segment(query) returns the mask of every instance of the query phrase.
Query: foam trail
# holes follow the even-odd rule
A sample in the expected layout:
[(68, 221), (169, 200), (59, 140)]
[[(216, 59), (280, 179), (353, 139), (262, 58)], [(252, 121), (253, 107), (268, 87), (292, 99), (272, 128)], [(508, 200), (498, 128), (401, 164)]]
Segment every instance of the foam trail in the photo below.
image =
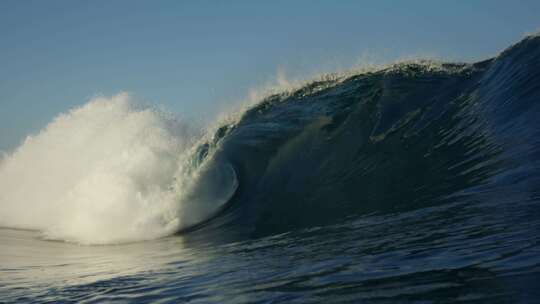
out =
[(66, 240), (86, 244), (99, 244), (134, 241), (154, 238), (170, 234), (183, 225), (179, 220), (179, 201), (183, 191), (178, 181), (183, 158), (193, 139), (186, 132), (180, 133), (178, 123), (154, 110), (134, 107), (127, 94), (123, 93), (109, 98), (95, 98), (83, 106), (60, 115), (38, 134), (27, 138), (22, 145), (11, 154), (4, 156), (0, 163), (0, 226), (41, 230), (46, 238)]

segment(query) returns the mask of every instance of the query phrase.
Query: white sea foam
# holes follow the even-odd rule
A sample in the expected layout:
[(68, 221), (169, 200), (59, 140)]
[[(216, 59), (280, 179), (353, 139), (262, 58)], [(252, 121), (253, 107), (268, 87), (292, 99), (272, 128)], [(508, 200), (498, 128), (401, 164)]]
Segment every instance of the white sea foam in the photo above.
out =
[(186, 176), (185, 160), (194, 141), (177, 122), (157, 111), (134, 106), (128, 95), (123, 93), (109, 98), (95, 98), (83, 106), (60, 115), (35, 136), (29, 136), (13, 153), (3, 156), (0, 162), (0, 226), (41, 230), (46, 238), (65, 240), (86, 244), (100, 244), (135, 241), (154, 238), (166, 235), (202, 219), (213, 211), (211, 205), (205, 210), (194, 208), (192, 217), (180, 212), (190, 212), (182, 203), (182, 197), (191, 183), (181, 179), (195, 178)]

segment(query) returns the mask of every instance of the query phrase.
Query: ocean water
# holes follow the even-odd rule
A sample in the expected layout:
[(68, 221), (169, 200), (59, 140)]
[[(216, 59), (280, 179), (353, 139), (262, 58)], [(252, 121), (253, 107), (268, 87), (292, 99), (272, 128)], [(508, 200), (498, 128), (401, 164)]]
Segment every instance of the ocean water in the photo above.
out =
[(196, 130), (157, 110), (135, 105), (126, 94), (96, 99), (57, 117), (39, 133), (29, 137), (15, 150), (0, 158), (0, 285), (0, 302), (272, 303), (540, 303), (540, 37), (533, 34), (494, 57), (474, 64), (410, 61), (361, 72), (327, 76), (265, 98), (204, 130)]

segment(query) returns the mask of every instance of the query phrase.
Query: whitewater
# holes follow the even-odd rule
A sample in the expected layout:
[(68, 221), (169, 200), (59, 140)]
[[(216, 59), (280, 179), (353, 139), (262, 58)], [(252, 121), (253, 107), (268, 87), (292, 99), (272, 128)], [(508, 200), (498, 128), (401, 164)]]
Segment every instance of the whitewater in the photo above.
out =
[[(211, 201), (198, 198), (186, 202), (183, 198), (193, 194), (193, 183), (202, 183), (199, 170), (194, 173), (193, 162), (188, 158), (197, 136), (171, 116), (154, 109), (137, 106), (125, 92), (115, 96), (94, 98), (84, 105), (58, 116), (39, 133), (28, 137), (12, 154), (6, 155), (0, 164), (0, 226), (41, 231), (46, 239), (63, 240), (86, 244), (105, 244), (146, 240), (164, 236), (195, 224), (219, 208), (230, 194), (216, 193), (224, 196)], [(235, 179), (233, 174), (225, 170), (224, 176), (215, 178)], [(235, 187), (232, 183), (226, 191), (233, 192)], [(221, 187), (226, 188), (231, 181), (226, 181)]]

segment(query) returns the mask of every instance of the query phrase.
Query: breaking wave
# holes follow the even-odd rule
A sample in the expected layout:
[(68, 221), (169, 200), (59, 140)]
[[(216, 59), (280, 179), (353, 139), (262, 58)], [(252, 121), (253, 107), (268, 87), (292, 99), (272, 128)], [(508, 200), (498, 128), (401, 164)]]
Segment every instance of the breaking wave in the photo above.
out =
[(297, 88), (269, 96), (238, 114), (236, 118), (202, 134), (194, 132), (158, 111), (134, 106), (127, 95), (94, 99), (84, 106), (59, 116), (36, 136), (31, 136), (15, 151), (5, 157), (0, 168), (0, 226), (42, 230), (46, 237), (91, 244), (143, 240), (180, 232), (204, 238), (231, 236), (242, 238), (256, 237), (336, 223), (370, 214), (398, 213), (459, 202), (498, 206), (509, 202), (538, 203), (540, 178), (540, 130), (538, 120), (540, 113), (540, 37), (531, 35), (494, 58), (472, 64), (423, 61), (405, 62), (369, 71), (325, 77)]

